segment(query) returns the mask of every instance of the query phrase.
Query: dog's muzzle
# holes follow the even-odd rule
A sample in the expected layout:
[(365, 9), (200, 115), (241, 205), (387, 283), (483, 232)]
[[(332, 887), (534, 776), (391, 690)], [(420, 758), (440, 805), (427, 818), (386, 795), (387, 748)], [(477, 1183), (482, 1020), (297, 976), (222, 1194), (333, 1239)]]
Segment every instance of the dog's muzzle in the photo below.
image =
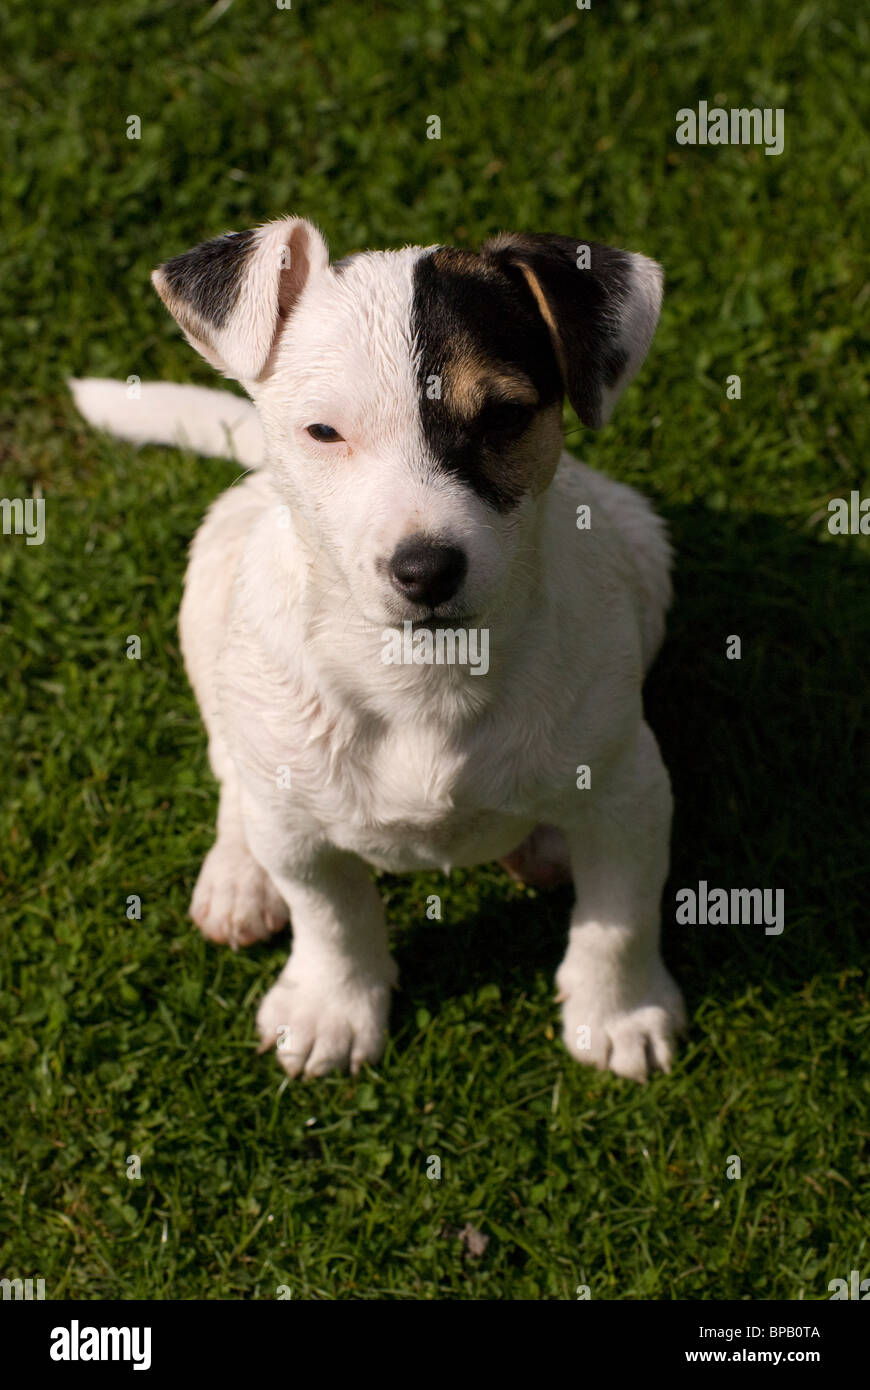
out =
[(467, 572), (467, 558), (464, 551), (457, 547), (436, 542), (419, 534), (404, 539), (395, 550), (389, 562), (388, 571), (391, 582), (396, 590), (409, 601), (433, 609), (453, 598), (463, 583)]

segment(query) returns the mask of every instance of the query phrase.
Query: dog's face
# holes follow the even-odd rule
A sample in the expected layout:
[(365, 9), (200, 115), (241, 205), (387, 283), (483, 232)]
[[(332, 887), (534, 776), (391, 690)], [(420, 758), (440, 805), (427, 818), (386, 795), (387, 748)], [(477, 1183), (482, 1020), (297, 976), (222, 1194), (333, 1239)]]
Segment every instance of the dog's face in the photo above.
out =
[(266, 436), (270, 465), (297, 528), (337, 570), (363, 617), (381, 627), (403, 621), (479, 622), (496, 603), (562, 450), (561, 403), (566, 392), (584, 424), (599, 426), (644, 358), (658, 318), (662, 272), (647, 258), (565, 238), (502, 235), (486, 243), (479, 254), (438, 247), (358, 254), (330, 267), (325, 242), (311, 223), (290, 217), (252, 232), (222, 236), (166, 263), (153, 275), (156, 288), (192, 343), (212, 364), (241, 381), (257, 404)]

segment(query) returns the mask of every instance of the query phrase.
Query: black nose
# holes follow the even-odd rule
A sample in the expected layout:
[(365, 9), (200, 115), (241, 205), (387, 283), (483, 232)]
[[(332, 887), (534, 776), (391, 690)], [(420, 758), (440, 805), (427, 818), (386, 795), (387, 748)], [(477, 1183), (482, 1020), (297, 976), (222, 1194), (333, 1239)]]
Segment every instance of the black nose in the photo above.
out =
[(465, 553), (457, 547), (434, 543), (419, 534), (402, 541), (393, 554), (389, 566), (392, 582), (399, 591), (411, 601), (433, 607), (451, 598), (459, 588), (466, 574), (467, 562)]

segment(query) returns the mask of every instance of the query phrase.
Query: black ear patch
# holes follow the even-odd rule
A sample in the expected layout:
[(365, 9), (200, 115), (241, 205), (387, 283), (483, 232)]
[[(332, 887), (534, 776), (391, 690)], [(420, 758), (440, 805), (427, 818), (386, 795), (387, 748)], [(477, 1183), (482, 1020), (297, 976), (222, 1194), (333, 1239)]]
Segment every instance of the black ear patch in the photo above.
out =
[[(597, 428), (606, 420), (612, 401), (643, 360), (657, 320), (661, 291), (661, 272), (653, 261), (596, 243), (560, 236), (504, 233), (484, 243), (480, 256), (518, 283), (523, 280), (549, 330), (567, 395), (583, 424)], [(638, 267), (643, 267), (639, 289), (634, 280)]]
[(536, 461), (539, 469), (547, 462), (535, 460), (535, 449), (522, 447), (541, 415), (548, 414), (548, 438), (552, 433), (552, 408), (562, 399), (561, 375), (548, 331), (526, 286), (516, 286), (499, 269), (475, 254), (448, 248), (421, 255), (414, 268), (412, 323), (423, 433), (439, 466), (460, 479), (500, 512), (512, 509), (535, 482)]
[(160, 268), (167, 287), (176, 303), (194, 310), (199, 319), (215, 328), (223, 328), (236, 304), (245, 277), (247, 262), (255, 241), (254, 230), (223, 234), (167, 261)]
[(243, 383), (263, 380), (274, 368), (277, 351), (289, 318), (312, 276), (320, 275), (328, 268), (328, 248), (318, 229), (306, 219), (288, 216), (239, 233), (231, 232), (197, 246), (157, 267), (151, 277), (154, 288), (194, 348), (217, 369)]

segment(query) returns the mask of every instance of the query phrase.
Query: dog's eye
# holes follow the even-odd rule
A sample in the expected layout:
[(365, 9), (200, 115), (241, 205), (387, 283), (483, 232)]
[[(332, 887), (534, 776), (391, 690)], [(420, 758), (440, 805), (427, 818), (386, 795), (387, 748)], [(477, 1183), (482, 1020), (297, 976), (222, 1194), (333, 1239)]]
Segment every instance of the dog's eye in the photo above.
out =
[(306, 431), (312, 438), (318, 442), (328, 443), (337, 442), (343, 442), (343, 437), (334, 429), (326, 424), (316, 423), (307, 427)]
[(495, 400), (487, 404), (479, 415), (478, 423), (485, 437), (500, 439), (517, 438), (526, 428), (531, 421), (535, 409), (527, 403)]

